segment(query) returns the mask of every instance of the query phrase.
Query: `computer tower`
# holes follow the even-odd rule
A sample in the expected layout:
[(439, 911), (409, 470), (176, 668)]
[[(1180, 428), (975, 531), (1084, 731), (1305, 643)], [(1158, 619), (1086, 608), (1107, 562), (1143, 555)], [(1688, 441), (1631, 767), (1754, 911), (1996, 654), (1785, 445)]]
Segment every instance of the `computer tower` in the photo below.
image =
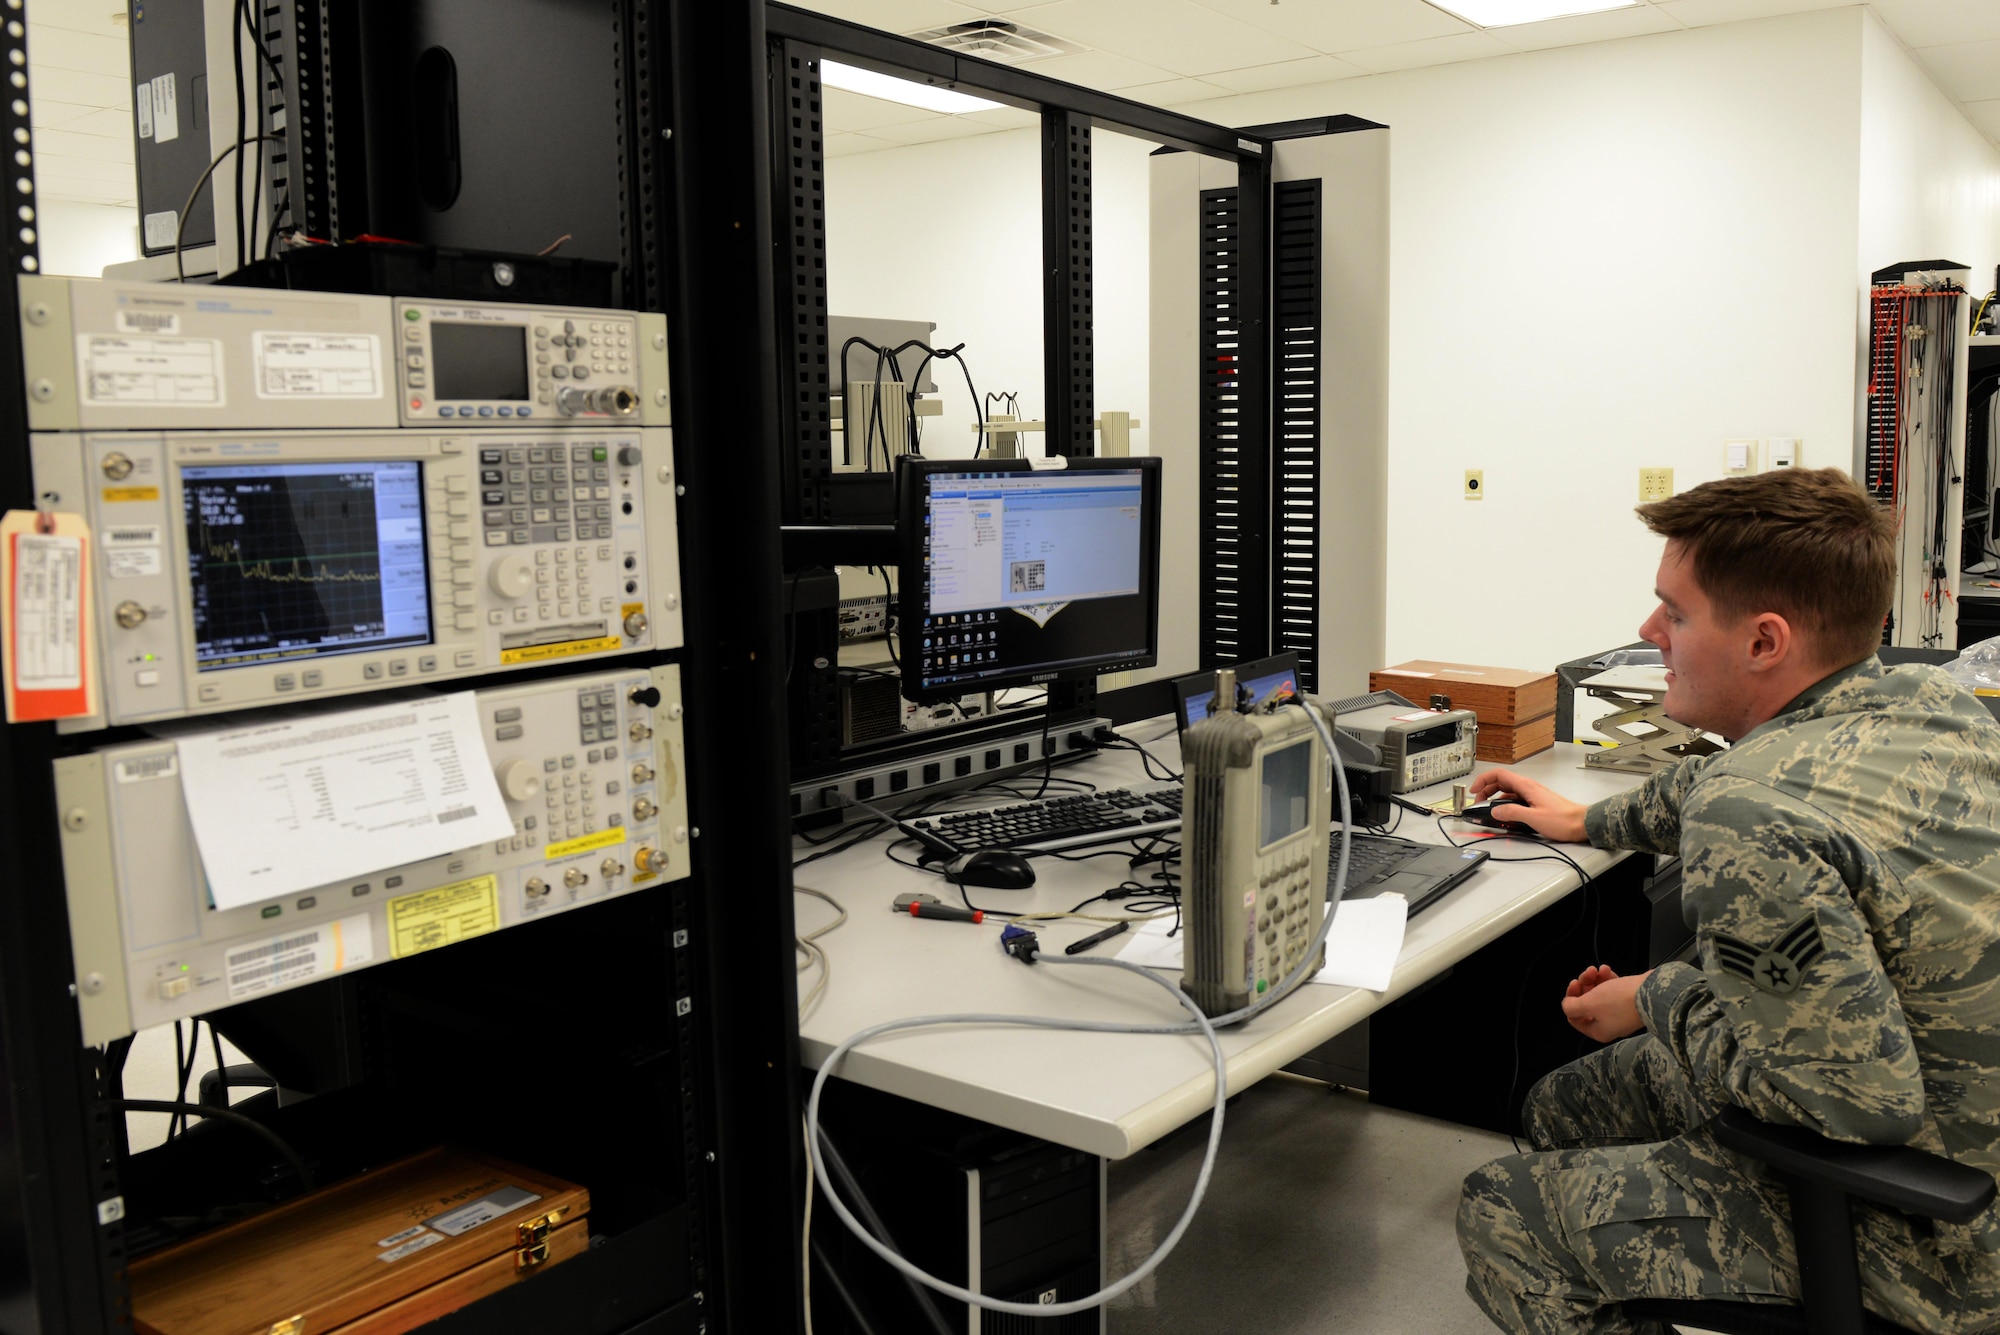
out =
[[(928, 1272), (996, 1297), (1029, 1304), (1071, 1301), (1097, 1291), (1104, 1282), (1106, 1175), (1102, 1158), (869, 1090), (837, 1083), (824, 1100), (822, 1125), (833, 1141), (835, 1186), (860, 1214), (847, 1182), (856, 1183), (900, 1251)], [(866, 1330), (964, 1332), (968, 1335), (1100, 1335), (1104, 1328), (1103, 1308), (1044, 1319), (979, 1311), (908, 1282), (849, 1233), (821, 1198), (815, 1205), (812, 1228), (814, 1328), (824, 1335), (857, 1335)]]

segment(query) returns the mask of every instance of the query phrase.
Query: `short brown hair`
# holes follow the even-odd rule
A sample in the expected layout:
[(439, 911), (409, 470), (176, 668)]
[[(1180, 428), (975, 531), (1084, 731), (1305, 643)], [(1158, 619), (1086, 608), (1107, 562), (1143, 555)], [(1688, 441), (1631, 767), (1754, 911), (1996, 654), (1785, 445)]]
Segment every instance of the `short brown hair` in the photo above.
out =
[(1897, 563), (1895, 515), (1839, 469), (1787, 469), (1707, 482), (1666, 500), (1638, 506), (1637, 513), (1653, 532), (1684, 545), (1696, 581), (1726, 622), (1764, 611), (1777, 612), (1806, 634), (1808, 651), (1824, 665), (1836, 668), (1860, 661), (1878, 648), (1893, 597)]

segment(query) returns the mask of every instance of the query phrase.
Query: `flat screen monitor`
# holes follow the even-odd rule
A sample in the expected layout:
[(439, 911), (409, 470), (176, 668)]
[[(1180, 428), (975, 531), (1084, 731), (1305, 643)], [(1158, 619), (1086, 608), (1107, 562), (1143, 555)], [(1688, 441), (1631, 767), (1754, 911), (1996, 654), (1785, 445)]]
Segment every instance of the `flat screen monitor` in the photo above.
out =
[(279, 463), (186, 467), (181, 474), (198, 672), (262, 662), (428, 644), (432, 639), (420, 464), (415, 460), (338, 463)]
[[(1277, 696), (1297, 694), (1298, 659), (1296, 654), (1287, 652), (1258, 660), (1247, 661), (1235, 666), (1239, 691), (1253, 707)], [(1213, 709), (1215, 674), (1209, 671), (1178, 678), (1174, 681), (1179, 728), (1184, 732), (1188, 726), (1209, 716)]]
[(1123, 459), (1072, 459), (1055, 468), (1042, 460), (902, 460), (899, 473), (900, 613), (899, 644), (903, 694), (912, 701), (933, 701), (977, 692), (1151, 666), (1158, 657), (1159, 459), (1140, 457)]

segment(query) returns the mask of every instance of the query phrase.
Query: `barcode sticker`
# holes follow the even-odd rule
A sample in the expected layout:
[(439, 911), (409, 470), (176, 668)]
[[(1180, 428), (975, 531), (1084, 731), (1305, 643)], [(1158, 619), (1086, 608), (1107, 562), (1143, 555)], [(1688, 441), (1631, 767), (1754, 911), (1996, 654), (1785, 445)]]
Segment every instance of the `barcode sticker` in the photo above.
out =
[(169, 751), (156, 755), (142, 756), (119, 760), (114, 767), (115, 780), (122, 785), (174, 777), (179, 773), (177, 751)]
[(318, 925), (227, 952), (224, 961), (229, 996), (232, 1002), (293, 986), (301, 982), (372, 961), (372, 927), (366, 913)]
[(137, 131), (137, 137), (141, 139), (152, 139), (154, 132), (154, 122), (152, 88), (150, 81), (142, 81), (135, 86), (134, 100)]
[(145, 214), (143, 218), (144, 244), (150, 251), (172, 248), (180, 237), (179, 211), (170, 209)]
[(436, 819), (439, 824), (449, 823), (477, 816), (477, 807), (462, 806), (439, 811), (436, 815)]
[(120, 308), (116, 314), (116, 327), (120, 333), (144, 335), (177, 335), (180, 331), (180, 315), (173, 311)]

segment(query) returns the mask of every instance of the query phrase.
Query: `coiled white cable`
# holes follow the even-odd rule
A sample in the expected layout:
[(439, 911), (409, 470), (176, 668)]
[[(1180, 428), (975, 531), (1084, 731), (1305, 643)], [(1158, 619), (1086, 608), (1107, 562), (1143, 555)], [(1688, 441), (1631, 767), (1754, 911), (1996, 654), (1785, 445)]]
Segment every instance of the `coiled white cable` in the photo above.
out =
[[(1322, 742), (1339, 796), (1340, 849), (1331, 898), (1318, 932), (1295, 970), (1255, 1003), (1212, 1019), (1174, 982), (1130, 961), (1108, 958), (1058, 956), (1036, 952), (1037, 964), (1113, 968), (1133, 973), (1168, 991), (1193, 1018), (1192, 1023), (1145, 1025), (1051, 1017), (974, 1013), (905, 1018), (872, 1026), (847, 1038), (823, 1060), (813, 1082), (806, 1113), (809, 1170), (834, 1213), (861, 1242), (900, 1273), (944, 1295), (988, 1311), (1032, 1317), (1055, 1317), (1096, 1308), (1123, 1294), (1151, 1274), (1174, 1249), (1190, 1225), (1208, 1189), (1219, 1147), (1227, 1095), (1226, 1059), (1216, 1029), (1246, 1022), (1290, 994), (1318, 965), (1321, 950), (1346, 887), (1349, 863), (1349, 788), (1330, 735), (1316, 708), (1297, 698), (1289, 702), (1303, 709)], [(837, 1193), (820, 1153), (819, 1107), (825, 1084), (853, 1049), (881, 1035), (911, 1029), (954, 1025), (998, 1025), (1089, 1032), (1158, 1035), (1203, 1034), (1213, 1057), (1215, 1091), (1209, 1135), (1198, 1177), (1182, 1214), (1154, 1252), (1124, 1277), (1085, 1297), (1055, 1304), (1026, 1304), (994, 1298), (931, 1275), (870, 1234)]]

